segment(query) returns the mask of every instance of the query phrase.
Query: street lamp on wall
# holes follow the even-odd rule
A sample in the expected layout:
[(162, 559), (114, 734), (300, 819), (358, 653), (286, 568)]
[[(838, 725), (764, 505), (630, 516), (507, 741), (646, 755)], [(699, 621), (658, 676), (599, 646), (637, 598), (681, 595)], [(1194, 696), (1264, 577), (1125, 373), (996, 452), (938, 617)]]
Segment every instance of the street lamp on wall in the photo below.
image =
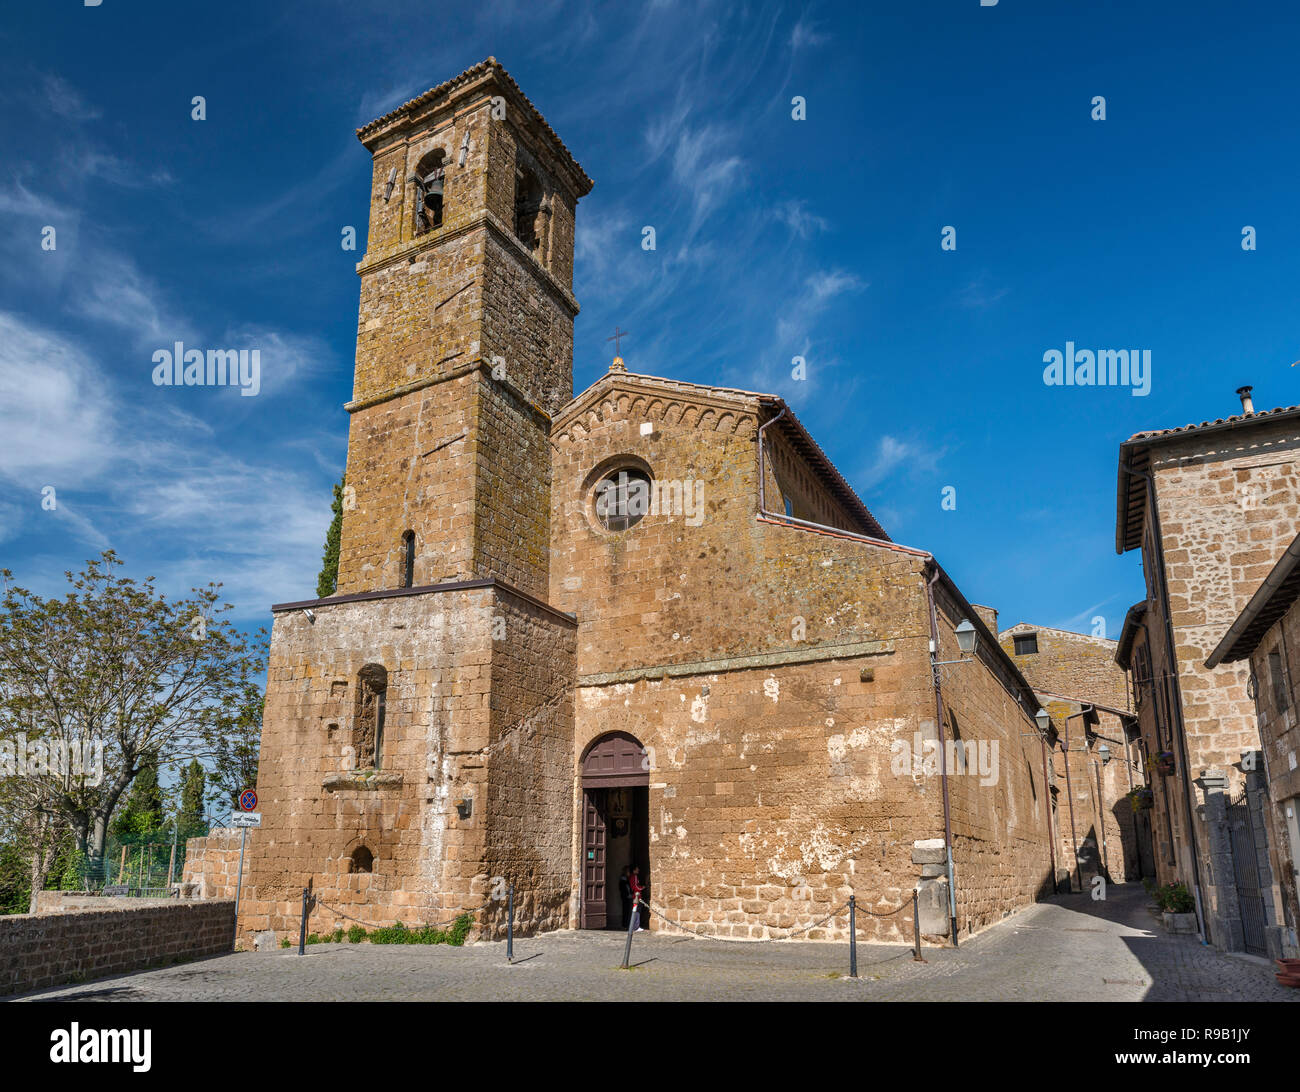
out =
[(1040, 731), (1046, 735), (1051, 725), (1051, 716), (1045, 709), (1040, 707), (1034, 718)]
[(963, 654), (963, 658), (951, 661), (936, 661), (934, 657), (937, 651), (936, 642), (931, 639), (930, 646), (932, 669), (937, 683), (942, 681), (944, 667), (973, 662), (972, 654), (975, 650), (978, 640), (978, 634), (974, 626), (968, 618), (964, 618), (954, 630), (958, 643), (959, 651)]

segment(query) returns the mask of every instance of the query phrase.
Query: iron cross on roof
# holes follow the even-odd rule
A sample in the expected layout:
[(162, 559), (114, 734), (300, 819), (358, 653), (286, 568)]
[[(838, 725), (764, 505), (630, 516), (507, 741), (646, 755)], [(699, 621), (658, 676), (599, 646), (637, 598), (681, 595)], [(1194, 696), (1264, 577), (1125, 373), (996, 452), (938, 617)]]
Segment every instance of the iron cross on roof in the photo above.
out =
[(610, 371), (625, 371), (626, 367), (620, 353), (620, 339), (625, 336), (628, 336), (628, 332), (622, 330), (616, 325), (614, 335), (606, 340), (616, 342), (616, 355), (610, 365)]

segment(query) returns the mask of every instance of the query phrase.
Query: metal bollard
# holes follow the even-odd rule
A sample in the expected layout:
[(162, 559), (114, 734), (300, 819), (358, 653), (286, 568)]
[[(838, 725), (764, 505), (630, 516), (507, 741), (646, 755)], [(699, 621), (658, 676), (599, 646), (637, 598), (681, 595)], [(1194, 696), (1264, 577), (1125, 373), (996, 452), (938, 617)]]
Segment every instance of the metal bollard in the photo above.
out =
[(913, 961), (926, 962), (921, 954), (921, 948), (919, 928), (919, 895), (918, 891), (914, 889), (913, 895), (914, 939), (914, 950)]
[(850, 977), (858, 978), (857, 965), (856, 936), (856, 895), (851, 895), (849, 901), (850, 947)]
[(510, 963), (513, 959), (513, 936), (514, 892), (513, 883), (508, 887), (508, 909), (507, 932), (507, 962)]
[(308, 911), (309, 888), (304, 886), (302, 894), (302, 905), (300, 929), (300, 936), (298, 950), (298, 955), (301, 956), (305, 954), (305, 947)]
[(624, 961), (623, 960), (622, 969), (629, 969), (630, 955), (633, 933), (639, 921), (639, 916), (640, 899), (638, 895), (633, 901), (632, 910), (630, 916), (626, 941)]

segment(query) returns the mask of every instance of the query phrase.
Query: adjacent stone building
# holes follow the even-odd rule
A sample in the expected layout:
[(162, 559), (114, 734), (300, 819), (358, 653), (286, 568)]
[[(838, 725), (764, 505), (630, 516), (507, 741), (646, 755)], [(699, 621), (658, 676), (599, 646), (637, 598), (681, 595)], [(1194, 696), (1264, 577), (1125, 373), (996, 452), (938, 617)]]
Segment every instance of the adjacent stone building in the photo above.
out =
[(1115, 662), (1116, 640), (1022, 622), (999, 633), (999, 641), (1029, 681), (1058, 730), (1053, 756), (1053, 798), (1058, 890), (1088, 890), (1093, 877), (1101, 875), (1118, 884), (1155, 876), (1148, 817), (1142, 814), (1146, 776), (1140, 758), (1136, 717), (1131, 710), (1128, 673)]
[(1257, 762), (1246, 762), (1247, 806), (1235, 833), (1237, 842), (1252, 841), (1261, 857), (1256, 867), (1255, 888), (1264, 890), (1269, 872), (1276, 878), (1281, 908), (1268, 922), (1272, 950), (1288, 958), (1300, 957), (1297, 930), (1300, 919), (1300, 892), (1297, 888), (1297, 863), (1300, 857), (1300, 732), (1295, 683), (1300, 674), (1300, 535), (1290, 545), (1207, 660), (1210, 669), (1224, 663), (1250, 663), (1249, 690), (1255, 702), (1262, 745)]
[(986, 622), (929, 553), (894, 542), (779, 397), (631, 373), (620, 358), (586, 392), (572, 396), (574, 222), (591, 181), (504, 69), (490, 58), (358, 131), (374, 160), (368, 250), (359, 265), (361, 296), (338, 589), (333, 597), (275, 605), (258, 789), (264, 826), (250, 835), (240, 932), (296, 931), (303, 887), (316, 896), (311, 926), (441, 921), (472, 911), (480, 935), (501, 935), (511, 886), (520, 930), (623, 927), (618, 874), (635, 864), (649, 887), (650, 926), (745, 938), (846, 935), (845, 901), (855, 893), (862, 936), (910, 940), (913, 891), (919, 891), (923, 933), (950, 941), (996, 922), (1053, 888), (1048, 762), (1033, 690)]
[(1135, 689), (1151, 704), (1157, 753), (1156, 797), (1162, 798), (1171, 860), (1160, 866), (1165, 877), (1184, 881), (1196, 896), (1206, 938), (1220, 947), (1265, 953), (1270, 897), (1254, 888), (1248, 861), (1231, 849), (1232, 806), (1246, 807), (1243, 758), (1259, 751), (1259, 733), (1244, 664), (1206, 665), (1206, 660), (1292, 540), (1300, 513), (1300, 406), (1255, 414), (1248, 388), (1241, 388), (1242, 414), (1194, 425), (1136, 434), (1119, 447), (1116, 552), (1141, 549), (1146, 585), (1145, 606), (1129, 622), (1142, 638), (1126, 633), (1122, 642), (1134, 662)]

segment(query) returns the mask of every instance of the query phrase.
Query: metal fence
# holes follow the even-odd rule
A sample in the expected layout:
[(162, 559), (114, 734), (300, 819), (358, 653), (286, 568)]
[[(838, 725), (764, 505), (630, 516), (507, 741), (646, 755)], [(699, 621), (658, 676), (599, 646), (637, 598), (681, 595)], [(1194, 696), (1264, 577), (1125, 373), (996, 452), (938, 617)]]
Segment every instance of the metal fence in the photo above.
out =
[(188, 839), (207, 836), (210, 824), (203, 822), (178, 828), (171, 826), (155, 832), (137, 835), (110, 835), (106, 841), (104, 855), (98, 858), (77, 854), (59, 874), (50, 876), (46, 884), (46, 889), (97, 892), (135, 897), (168, 897), (173, 883), (179, 882), (183, 873)]

